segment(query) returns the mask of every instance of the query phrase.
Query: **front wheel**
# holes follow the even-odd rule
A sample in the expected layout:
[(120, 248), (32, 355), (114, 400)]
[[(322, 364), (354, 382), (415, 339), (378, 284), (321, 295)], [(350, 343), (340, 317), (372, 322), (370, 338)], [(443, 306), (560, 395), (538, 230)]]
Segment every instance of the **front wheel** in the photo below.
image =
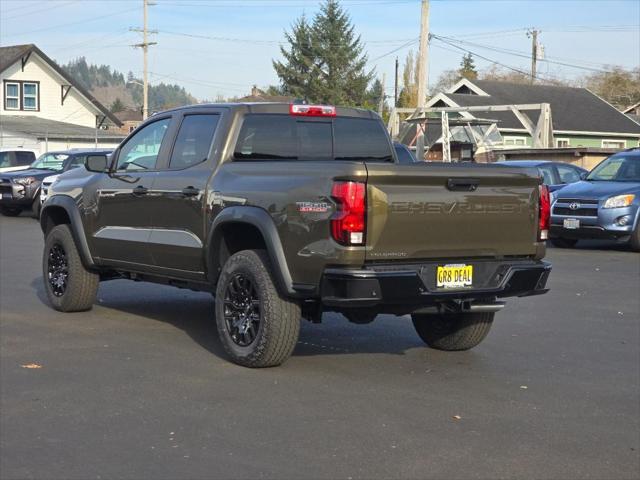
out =
[(298, 340), (300, 326), (301, 312), (299, 304), (283, 296), (277, 291), (267, 255), (263, 250), (245, 250), (234, 254), (225, 263), (216, 288), (215, 314), (218, 333), (224, 349), (235, 363), (249, 367), (268, 367), (280, 365), (291, 355)]
[(68, 225), (62, 224), (51, 229), (46, 236), (43, 257), (43, 274), (46, 293), (49, 300), (54, 309), (65, 312), (85, 311), (91, 309), (96, 297), (99, 280), (99, 275), (88, 270), (83, 265)]
[(638, 224), (635, 229), (631, 236), (630, 242), (630, 246), (632, 250), (636, 252), (640, 252), (640, 222), (639, 220)]
[(574, 248), (578, 241), (577, 239), (573, 239), (556, 237), (557, 238), (553, 238), (549, 239), (550, 243), (556, 247), (561, 248)]
[(494, 318), (494, 312), (479, 312), (473, 313), (429, 314), (412, 314), (412, 321), (415, 329), (419, 336), (429, 347), (440, 350), (451, 351), (469, 350), (482, 342), (489, 332)]
[(9, 207), (4, 206), (0, 207), (0, 213), (5, 216), (12, 217), (19, 216), (22, 210), (23, 209), (16, 207)]

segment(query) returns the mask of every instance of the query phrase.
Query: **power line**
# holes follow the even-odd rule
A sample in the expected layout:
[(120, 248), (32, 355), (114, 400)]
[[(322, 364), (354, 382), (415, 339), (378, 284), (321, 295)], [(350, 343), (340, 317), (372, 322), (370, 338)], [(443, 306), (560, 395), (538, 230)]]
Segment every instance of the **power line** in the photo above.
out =
[(104, 19), (130, 12), (138, 9), (137, 8), (123, 10), (100, 16), (81, 20), (64, 24), (57, 25), (34, 30), (28, 31), (21, 31), (21, 32), (8, 35), (2, 35), (2, 38), (7, 38), (36, 33), (53, 30), (66, 27), (93, 22)]
[[(493, 46), (485, 45), (444, 36), (434, 35), (432, 37), (441, 40), (447, 40), (456, 43), (485, 49), (501, 53), (515, 56), (528, 59), (532, 59), (531, 55), (525, 53)], [(551, 58), (537, 58), (538, 61), (579, 69), (602, 73), (609, 73), (610, 71), (599, 68), (595, 68), (549, 59)]]

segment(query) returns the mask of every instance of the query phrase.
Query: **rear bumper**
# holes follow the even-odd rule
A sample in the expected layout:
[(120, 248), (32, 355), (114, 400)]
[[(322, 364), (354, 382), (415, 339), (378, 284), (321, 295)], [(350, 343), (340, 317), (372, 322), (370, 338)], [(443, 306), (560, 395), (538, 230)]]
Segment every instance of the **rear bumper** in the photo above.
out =
[(321, 286), (321, 298), (323, 305), (336, 308), (373, 307), (383, 311), (414, 311), (421, 307), (461, 300), (466, 301), (484, 301), (507, 297), (536, 295), (546, 293), (546, 283), (551, 270), (551, 264), (541, 261), (528, 260), (515, 262), (471, 261), (465, 262), (474, 265), (474, 286), (463, 289), (439, 289), (435, 287), (435, 272), (438, 266), (448, 262), (428, 263), (416, 265), (392, 266), (381, 265), (358, 270), (333, 268), (325, 270)]

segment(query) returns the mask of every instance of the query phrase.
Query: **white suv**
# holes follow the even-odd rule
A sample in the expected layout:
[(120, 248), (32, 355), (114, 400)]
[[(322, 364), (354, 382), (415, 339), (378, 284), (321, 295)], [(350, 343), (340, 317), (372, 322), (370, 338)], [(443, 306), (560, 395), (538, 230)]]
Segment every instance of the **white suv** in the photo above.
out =
[(35, 150), (20, 148), (0, 147), (0, 173), (12, 172), (27, 169), (36, 159), (39, 154)]

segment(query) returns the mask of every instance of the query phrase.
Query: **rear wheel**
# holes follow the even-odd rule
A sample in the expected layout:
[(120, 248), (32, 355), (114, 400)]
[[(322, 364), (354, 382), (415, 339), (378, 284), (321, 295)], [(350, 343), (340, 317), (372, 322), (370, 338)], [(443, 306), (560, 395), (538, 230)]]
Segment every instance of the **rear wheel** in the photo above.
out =
[(279, 365), (289, 358), (298, 340), (301, 315), (300, 305), (286, 298), (277, 291), (267, 255), (263, 250), (244, 250), (231, 256), (224, 266), (216, 288), (216, 323), (220, 339), (225, 350), (235, 363), (249, 367), (267, 367)]
[(577, 239), (572, 239), (556, 237), (557, 238), (552, 238), (549, 240), (553, 246), (560, 248), (574, 248), (578, 241)]
[(489, 333), (494, 317), (494, 312), (481, 312), (477, 313), (435, 314), (413, 314), (412, 319), (414, 327), (419, 336), (429, 347), (440, 350), (451, 351), (468, 350), (478, 345)]
[(99, 281), (98, 275), (86, 269), (83, 265), (68, 225), (62, 224), (53, 228), (46, 236), (43, 257), (43, 274), (46, 293), (49, 300), (54, 309), (65, 312), (85, 311), (91, 309), (95, 300)]
[(18, 216), (21, 213), (22, 209), (18, 207), (11, 207), (4, 206), (0, 207), (0, 213), (5, 216), (12, 217)]

